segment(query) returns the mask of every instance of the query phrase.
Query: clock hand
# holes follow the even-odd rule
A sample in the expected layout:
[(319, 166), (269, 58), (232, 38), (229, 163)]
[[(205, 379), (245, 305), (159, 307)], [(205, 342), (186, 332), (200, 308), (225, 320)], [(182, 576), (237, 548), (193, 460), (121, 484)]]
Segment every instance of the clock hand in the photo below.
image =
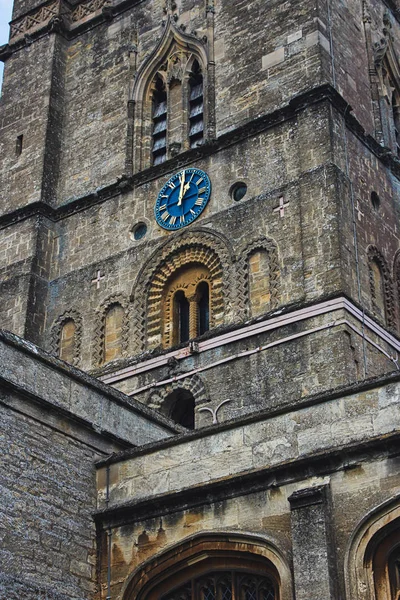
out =
[(185, 184), (184, 185), (185, 177), (185, 170), (183, 170), (181, 175), (181, 179), (180, 180), (181, 184), (178, 201), (178, 205), (179, 207), (182, 203), (183, 196), (185, 192), (184, 190)]

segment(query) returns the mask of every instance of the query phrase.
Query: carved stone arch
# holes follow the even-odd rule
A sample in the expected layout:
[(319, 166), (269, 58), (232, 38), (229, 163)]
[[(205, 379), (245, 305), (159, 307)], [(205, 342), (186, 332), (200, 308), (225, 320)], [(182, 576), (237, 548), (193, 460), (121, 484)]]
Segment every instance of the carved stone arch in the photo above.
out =
[(393, 284), (389, 268), (384, 257), (377, 247), (372, 245), (368, 247), (367, 252), (369, 273), (370, 289), (372, 303), (375, 314), (379, 314), (379, 310), (376, 309), (376, 304), (378, 291), (376, 288), (373, 267), (373, 263), (377, 264), (380, 270), (383, 280), (384, 299), (387, 325), (390, 327), (395, 327), (395, 308), (393, 288)]
[(391, 600), (390, 590), (384, 590), (385, 586), (377, 585), (376, 576), (374, 572), (374, 558), (380, 545), (393, 531), (397, 531), (400, 537), (400, 496), (389, 500), (369, 513), (358, 525), (350, 538), (345, 558), (345, 574), (346, 594), (347, 600)]
[(128, 316), (129, 303), (128, 298), (122, 294), (114, 294), (105, 299), (96, 312), (95, 321), (93, 358), (95, 366), (101, 366), (104, 362), (104, 348), (107, 311), (114, 305), (120, 305), (124, 311), (122, 329), (122, 356), (126, 356), (127, 354), (129, 339), (129, 314)]
[(244, 319), (250, 317), (250, 297), (249, 274), (249, 267), (248, 263), (250, 255), (258, 251), (265, 251), (268, 255), (270, 286), (271, 299), (269, 308), (274, 309), (279, 305), (281, 284), (280, 277), (280, 270), (278, 246), (274, 240), (270, 238), (262, 237), (249, 243), (240, 251), (238, 259), (238, 277), (240, 283), (238, 287), (239, 308), (241, 317)]
[[(128, 149), (127, 168), (136, 172), (151, 165), (150, 164), (151, 120), (151, 102), (152, 88), (157, 73), (161, 76), (167, 85), (174, 79), (183, 82), (188, 71), (188, 66), (194, 59), (198, 60), (204, 74), (204, 86), (206, 95), (209, 87), (208, 78), (208, 51), (207, 46), (204, 42), (193, 35), (186, 34), (182, 30), (177, 28), (172, 18), (168, 17), (163, 34), (159, 42), (152, 52), (139, 67), (136, 74), (132, 92), (131, 109), (130, 117), (132, 124), (133, 140)], [(209, 104), (205, 102), (204, 117), (206, 138), (210, 137), (207, 133), (209, 120)]]
[(293, 587), (289, 559), (278, 547), (274, 540), (262, 535), (242, 534), (229, 530), (215, 532), (204, 531), (187, 537), (178, 544), (171, 545), (147, 560), (141, 565), (128, 577), (123, 586), (121, 596), (122, 600), (144, 600), (149, 597), (160, 583), (170, 578), (175, 582), (179, 572), (184, 577), (189, 577), (195, 572), (205, 573), (209, 570), (215, 569), (215, 564), (222, 559), (227, 564), (231, 561), (235, 568), (251, 567), (255, 570), (260, 570), (274, 579), (279, 589), (279, 600), (291, 600), (293, 596)]
[(151, 393), (148, 398), (146, 403), (149, 407), (159, 411), (161, 411), (166, 398), (174, 391), (182, 389), (191, 393), (195, 401), (195, 405), (198, 406), (207, 402), (208, 402), (209, 398), (208, 392), (205, 384), (199, 375), (195, 374), (188, 377), (173, 382), (162, 388), (159, 388)]
[(162, 338), (162, 296), (163, 290), (168, 280), (176, 270), (185, 265), (200, 263), (208, 268), (212, 279), (213, 291), (213, 316), (211, 320), (211, 326), (217, 326), (229, 320), (231, 309), (231, 275), (232, 253), (229, 243), (222, 235), (213, 233), (205, 229), (199, 229), (181, 233), (166, 241), (158, 250), (156, 250), (141, 270), (135, 283), (132, 296), (134, 327), (138, 345), (137, 352), (150, 348), (160, 346)]
[(72, 364), (76, 366), (79, 363), (82, 337), (82, 317), (76, 310), (72, 309), (66, 311), (56, 319), (52, 327), (51, 334), (51, 353), (58, 358), (60, 356), (61, 340), (61, 336), (64, 325), (69, 321), (73, 321), (76, 327), (75, 335), (76, 339), (74, 347), (74, 354)]

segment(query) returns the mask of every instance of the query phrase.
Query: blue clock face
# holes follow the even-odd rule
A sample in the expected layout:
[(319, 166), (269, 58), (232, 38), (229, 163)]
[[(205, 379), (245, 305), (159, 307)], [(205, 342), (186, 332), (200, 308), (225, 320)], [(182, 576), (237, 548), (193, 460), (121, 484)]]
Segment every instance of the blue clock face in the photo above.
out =
[(193, 168), (188, 168), (174, 175), (168, 180), (159, 193), (154, 210), (156, 220), (159, 225), (165, 229), (170, 230), (177, 230), (193, 222), (203, 211), (210, 197), (211, 189), (211, 184), (208, 176), (204, 171)]

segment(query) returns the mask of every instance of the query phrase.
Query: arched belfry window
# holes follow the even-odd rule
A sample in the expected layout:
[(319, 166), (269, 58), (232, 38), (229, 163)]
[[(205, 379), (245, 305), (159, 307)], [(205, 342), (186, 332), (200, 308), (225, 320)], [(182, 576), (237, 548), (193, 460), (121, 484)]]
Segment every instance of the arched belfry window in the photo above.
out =
[(163, 308), (164, 328), (164, 345), (166, 346), (184, 343), (201, 335), (210, 329), (210, 309), (212, 297), (211, 290), (211, 276), (207, 267), (200, 264), (190, 264), (176, 271), (167, 284), (164, 295), (165, 299)]
[(189, 78), (189, 139), (190, 147), (193, 148), (201, 144), (204, 137), (204, 101), (203, 78), (200, 66), (197, 60), (194, 60), (191, 72)]
[(163, 33), (162, 38), (145, 60), (141, 63), (136, 71), (131, 98), (128, 104), (128, 136), (126, 168), (128, 174), (134, 173), (153, 165), (158, 165), (180, 153), (196, 147), (208, 140), (214, 139), (216, 134), (215, 111), (215, 65), (211, 57), (213, 53), (211, 37), (206, 41), (202, 38), (184, 32), (183, 28), (177, 28), (173, 19), (168, 18)]
[(152, 99), (152, 161), (154, 165), (162, 164), (167, 158), (167, 94), (165, 84), (160, 76), (158, 74), (156, 77)]
[(381, 108), (382, 124), (384, 135), (384, 142), (389, 147), (398, 155), (400, 150), (400, 91), (399, 86), (390, 64), (388, 57), (386, 57), (383, 62), (381, 70)]

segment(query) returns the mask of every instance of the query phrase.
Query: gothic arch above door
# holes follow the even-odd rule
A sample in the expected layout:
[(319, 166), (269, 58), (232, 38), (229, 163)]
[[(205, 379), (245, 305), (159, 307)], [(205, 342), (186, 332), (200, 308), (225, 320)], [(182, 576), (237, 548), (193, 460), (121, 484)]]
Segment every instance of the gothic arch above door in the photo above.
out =
[(266, 541), (239, 535), (203, 534), (192, 538), (155, 557), (134, 572), (125, 586), (123, 600), (233, 600), (289, 600), (291, 596), (291, 580), (290, 571), (280, 552)]

